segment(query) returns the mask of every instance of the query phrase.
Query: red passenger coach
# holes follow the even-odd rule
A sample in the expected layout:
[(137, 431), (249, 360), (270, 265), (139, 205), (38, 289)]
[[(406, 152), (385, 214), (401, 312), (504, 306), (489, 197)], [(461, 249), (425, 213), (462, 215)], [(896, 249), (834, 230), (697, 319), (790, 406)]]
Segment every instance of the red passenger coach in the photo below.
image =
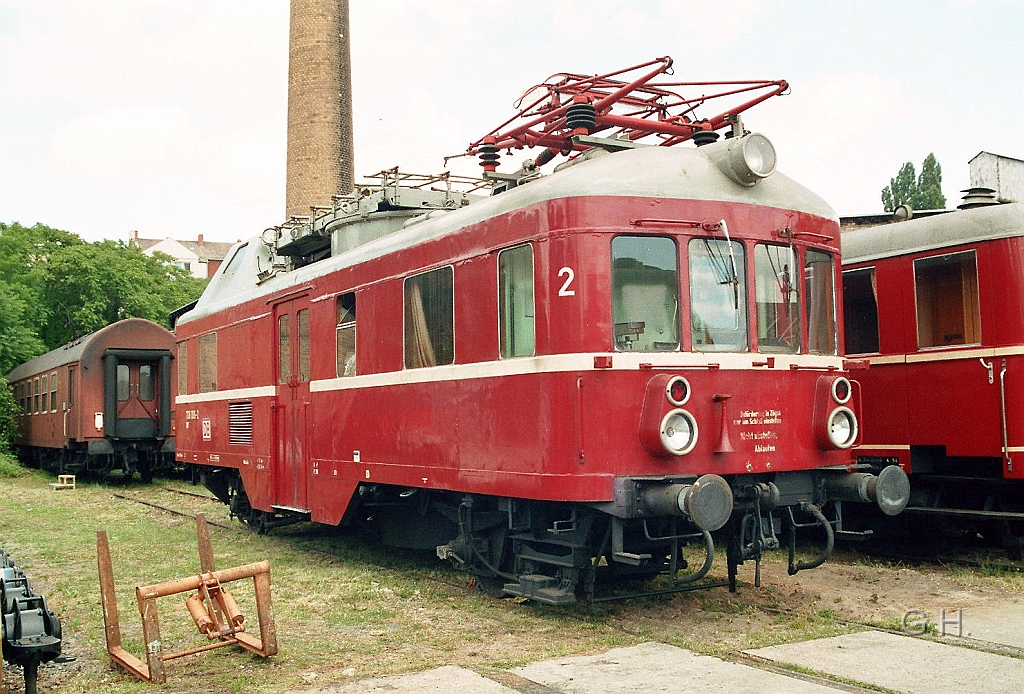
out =
[[(674, 93), (681, 84), (654, 81), (672, 62), (667, 58), (635, 69), (651, 71), (628, 83), (621, 73), (596, 77), (560, 75), (535, 88), (542, 96), (521, 111), (519, 124), (503, 126), (471, 146), (493, 187), (491, 197), (456, 191), (454, 176), (416, 177), (389, 171), (324, 210), (236, 246), (194, 309), (179, 319), (178, 461), (202, 466), (205, 484), (244, 520), (261, 529), (296, 518), (328, 524), (369, 523), (387, 543), (434, 549), (493, 590), (558, 605), (592, 593), (598, 574), (649, 576), (683, 569), (682, 548), (692, 541), (708, 550), (704, 567), (686, 579), (705, 576), (713, 555), (713, 530), (726, 542), (732, 587), (738, 566), (806, 526), (818, 526), (826, 546), (813, 562), (791, 561), (792, 572), (824, 562), (841, 527), (840, 500), (875, 501), (894, 514), (907, 502), (906, 477), (895, 467), (877, 476), (847, 470), (858, 429), (853, 393), (839, 353), (836, 307), (837, 219), (821, 199), (775, 171), (775, 151), (764, 136), (746, 131), (735, 115), (692, 120), (694, 105)], [(721, 84), (721, 96), (762, 94), (728, 111), (731, 115), (787, 87), (784, 82)], [(545, 147), (515, 173), (497, 173), (500, 150)], [(560, 152), (572, 157), (546, 176), (538, 168)], [(647, 146), (636, 141), (648, 135), (667, 145), (692, 139), (701, 146)], [(714, 97), (703, 83), (700, 104)]]
[(864, 430), (855, 452), (861, 462), (877, 465), (899, 464), (911, 476), (913, 511), (970, 523), (998, 521), (1001, 532), (1020, 541), (1024, 508), (1024, 311), (1024, 204), (987, 205), (843, 233), (846, 351), (871, 363), (857, 378), (863, 384)]
[(174, 335), (157, 324), (138, 318), (130, 318), (113, 324), (20, 365), (7, 375), (21, 410), (18, 435), (14, 442), (20, 458), (28, 464), (66, 473), (119, 471), (129, 475), (137, 470), (147, 482), (155, 472), (174, 466), (174, 441), (171, 431), (172, 400), (171, 365), (175, 348)]

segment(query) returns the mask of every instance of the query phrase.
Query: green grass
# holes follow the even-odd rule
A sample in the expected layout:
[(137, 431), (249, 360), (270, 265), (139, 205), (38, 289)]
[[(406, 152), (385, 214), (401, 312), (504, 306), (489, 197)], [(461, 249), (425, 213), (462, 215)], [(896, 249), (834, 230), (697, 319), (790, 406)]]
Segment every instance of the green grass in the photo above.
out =
[[(488, 598), (465, 590), (469, 577), (447, 568), (428, 553), (388, 550), (367, 542), (357, 533), (302, 524), (284, 528), (268, 536), (256, 536), (228, 518), (224, 506), (129, 483), (113, 487), (80, 479), (75, 490), (52, 491), (49, 476), (29, 470), (23, 476), (1, 478), (0, 546), (12, 555), (63, 622), (65, 652), (78, 658), (69, 666), (42, 666), (39, 684), (67, 693), (100, 691), (118, 693), (150, 691), (151, 687), (107, 667), (96, 558), (96, 531), (105, 529), (109, 538), (124, 647), (142, 658), (141, 622), (134, 598), (135, 587), (188, 577), (199, 572), (194, 521), (114, 497), (114, 493), (140, 497), (189, 512), (204, 511), (210, 519), (230, 525), (231, 529), (209, 526), (217, 569), (269, 559), (271, 566), (271, 587), (280, 654), (270, 659), (255, 658), (233, 647), (167, 662), (168, 685), (174, 691), (193, 691), (196, 686), (211, 692), (274, 692), (304, 686), (303, 674), (317, 673), (316, 685), (346, 680), (346, 669), (357, 678), (426, 669), (450, 663), (471, 667), (507, 667), (567, 653), (593, 652), (638, 641), (601, 618), (574, 618), (570, 609), (549, 609)], [(182, 650), (206, 643), (189, 619), (182, 594), (157, 601), (164, 652)], [(228, 585), (255, 631), (255, 604), (250, 580)]]
[[(796, 602), (791, 585), (742, 586), (737, 594), (718, 589), (589, 605), (551, 607), (509, 599), (497, 600), (466, 590), (469, 577), (440, 562), (429, 552), (389, 549), (373, 543), (357, 531), (302, 524), (277, 529), (269, 536), (257, 536), (228, 518), (224, 505), (163, 490), (162, 485), (202, 492), (183, 483), (160, 480), (151, 487), (128, 481), (106, 484), (79, 478), (76, 490), (51, 490), (52, 476), (19, 468), (20, 477), (0, 473), (0, 545), (15, 558), (64, 625), (64, 652), (77, 657), (75, 663), (40, 668), (40, 689), (72, 694), (151, 692), (152, 687), (108, 667), (96, 563), (96, 531), (105, 529), (109, 539), (124, 645), (131, 652), (142, 657), (141, 623), (134, 595), (135, 587), (193, 576), (199, 571), (194, 521), (114, 496), (138, 497), (190, 513), (200, 512), (229, 528), (209, 527), (217, 569), (269, 560), (279, 655), (263, 660), (231, 647), (167, 662), (168, 684), (161, 692), (276, 692), (312, 686), (428, 669), (451, 664), (483, 672), (509, 669), (543, 659), (596, 653), (653, 639), (711, 656), (752, 648), (849, 632), (835, 610), (846, 604), (833, 600)], [(206, 643), (189, 619), (182, 595), (158, 600), (161, 634), (166, 650), (182, 650)], [(229, 584), (253, 631), (256, 614), (250, 581)], [(722, 581), (726, 563), (719, 557), (709, 578)], [(784, 569), (786, 557), (773, 554), (764, 561)], [(5, 682), (15, 683), (18, 675), (5, 667)]]

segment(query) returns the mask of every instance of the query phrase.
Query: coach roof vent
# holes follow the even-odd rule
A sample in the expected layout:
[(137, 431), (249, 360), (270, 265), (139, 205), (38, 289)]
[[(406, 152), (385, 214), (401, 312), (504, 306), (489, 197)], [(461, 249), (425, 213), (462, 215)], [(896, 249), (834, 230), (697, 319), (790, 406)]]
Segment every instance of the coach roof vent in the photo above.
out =
[(982, 187), (972, 187), (961, 191), (965, 193), (962, 203), (958, 205), (958, 209), (969, 209), (983, 206), (1000, 204), (996, 197), (996, 191), (990, 188)]

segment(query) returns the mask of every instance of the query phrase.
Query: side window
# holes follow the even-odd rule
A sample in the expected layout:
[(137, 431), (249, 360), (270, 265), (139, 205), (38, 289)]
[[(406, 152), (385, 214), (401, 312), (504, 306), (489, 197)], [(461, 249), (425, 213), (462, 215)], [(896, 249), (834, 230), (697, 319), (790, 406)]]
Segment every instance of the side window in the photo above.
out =
[(843, 284), (845, 343), (846, 354), (857, 354), (878, 353), (880, 349), (877, 302), (877, 285), (874, 267), (843, 272), (842, 276)]
[(745, 351), (748, 345), (746, 293), (746, 269), (744, 249), (740, 242), (708, 238), (695, 238), (690, 241), (688, 247), (690, 294), (690, 326), (693, 349), (699, 351)]
[(217, 333), (209, 333), (198, 337), (198, 353), (199, 389), (200, 393), (217, 391)]
[(34, 399), (34, 413), (39, 415), (40, 411), (40, 386), (39, 377), (34, 377), (34, 391), (33, 395)]
[(974, 251), (919, 259), (914, 261), (918, 343), (919, 348), (974, 344), (980, 343), (980, 317), (976, 260)]
[(337, 298), (336, 309), (337, 320), (336, 327), (336, 376), (356, 376), (356, 300), (354, 292), (341, 295)]
[(74, 383), (75, 367), (69, 366), (68, 368), (67, 385), (68, 390), (67, 403), (69, 409), (74, 405)]
[(808, 336), (808, 352), (814, 354), (837, 354), (838, 339), (837, 333), (835, 286), (833, 257), (828, 253), (816, 250), (808, 250), (805, 255), (804, 269), (805, 291), (807, 306)]
[(128, 365), (124, 364), (118, 364), (116, 373), (117, 387), (117, 401), (124, 402), (130, 399), (130, 370)]
[(450, 364), (454, 363), (454, 336), (453, 267), (448, 266), (408, 278), (404, 282), (404, 336), (406, 368), (417, 368)]
[(291, 379), (291, 369), (292, 365), (291, 350), (291, 315), (286, 313), (278, 317), (278, 353), (279, 375), (279, 383), (289, 383)]
[(636, 236), (618, 236), (612, 240), (612, 309), (615, 349), (622, 351), (671, 351), (679, 348), (679, 302), (678, 251), (674, 239), (664, 237)]
[(139, 372), (139, 387), (138, 396), (141, 401), (149, 402), (155, 399), (155, 381), (152, 365), (140, 365)]
[(789, 245), (757, 244), (754, 249), (755, 301), (757, 328), (758, 352), (797, 353), (800, 346), (800, 311), (799, 280), (795, 275), (797, 264), (795, 249)]
[(177, 359), (177, 386), (179, 395), (188, 393), (188, 342), (182, 342), (178, 344)]
[(298, 345), (298, 380), (301, 382), (306, 382), (310, 380), (310, 332), (309, 309), (300, 309), (296, 315)]
[(535, 351), (535, 318), (533, 248), (528, 244), (501, 251), (498, 255), (499, 333), (500, 356), (505, 357), (532, 356)]
[(50, 375), (50, 412), (57, 412), (57, 402), (58, 380), (57, 372), (52, 372)]

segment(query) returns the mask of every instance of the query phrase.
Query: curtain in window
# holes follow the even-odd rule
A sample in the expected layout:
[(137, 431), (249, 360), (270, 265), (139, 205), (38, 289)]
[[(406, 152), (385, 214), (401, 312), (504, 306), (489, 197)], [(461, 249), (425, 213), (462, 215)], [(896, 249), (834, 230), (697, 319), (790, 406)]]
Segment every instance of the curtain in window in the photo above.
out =
[(406, 330), (405, 339), (405, 359), (407, 368), (416, 368), (436, 366), (437, 362), (434, 350), (431, 341), (420, 286), (416, 281), (410, 281), (407, 286), (405, 313)]
[(835, 304), (833, 271), (831, 257), (823, 253), (807, 251), (805, 265), (805, 280), (807, 284), (808, 340), (808, 351), (814, 354), (836, 354), (836, 329), (834, 309)]

